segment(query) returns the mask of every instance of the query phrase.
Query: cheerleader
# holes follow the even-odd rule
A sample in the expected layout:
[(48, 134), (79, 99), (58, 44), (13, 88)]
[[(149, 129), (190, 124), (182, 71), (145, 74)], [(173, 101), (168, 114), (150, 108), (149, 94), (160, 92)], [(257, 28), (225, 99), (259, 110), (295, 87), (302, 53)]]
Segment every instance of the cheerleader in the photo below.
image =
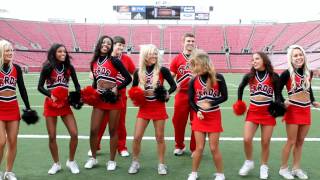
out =
[[(49, 137), (49, 147), (51, 154), (52, 158), (54, 162), (51, 168), (49, 169), (48, 174), (52, 175), (55, 174), (61, 170), (61, 165), (59, 161), (58, 147), (56, 140), (56, 136), (57, 118), (60, 116), (68, 131), (71, 138), (69, 145), (69, 158), (66, 163), (67, 168), (70, 169), (71, 173), (76, 174), (80, 172), (79, 168), (74, 158), (76, 152), (78, 141), (78, 131), (76, 121), (67, 99), (68, 94), (69, 82), (70, 76), (73, 82), (76, 92), (80, 93), (80, 85), (77, 78), (75, 70), (70, 61), (71, 58), (68, 53), (65, 46), (61, 44), (53, 44), (48, 52), (47, 60), (44, 64), (42, 68), (38, 85), (38, 89), (42, 94), (46, 96), (44, 103), (44, 110), (43, 114), (46, 120), (46, 125)], [(46, 88), (43, 87), (46, 83)]]
[[(296, 45), (293, 45), (288, 48), (287, 56), (288, 60), (288, 69), (281, 74), (280, 79), (280, 89), (282, 90), (285, 85), (288, 93), (288, 99), (284, 101), (287, 110), (282, 120), (286, 123), (287, 141), (282, 150), (282, 160), (280, 169), (279, 173), (283, 178), (288, 179), (294, 179), (294, 175), (300, 179), (308, 179), (307, 174), (301, 169), (300, 164), (302, 153), (302, 149), (305, 137), (307, 136), (311, 123), (311, 113), (310, 106), (312, 105), (317, 108), (320, 108), (320, 103), (315, 101), (311, 87), (311, 83), (312, 73), (308, 67), (308, 63), (304, 49), (300, 46)], [(289, 171), (288, 162), (289, 157), (292, 149), (293, 149), (293, 160), (292, 171)]]
[[(118, 141), (118, 135), (117, 131), (119, 122), (120, 111), (124, 106), (122, 98), (124, 98), (121, 95), (119, 96), (121, 90), (125, 88), (132, 80), (131, 76), (125, 68), (122, 62), (118, 58), (110, 56), (113, 50), (113, 41), (111, 37), (107, 36), (101, 36), (96, 45), (91, 63), (90, 64), (91, 71), (93, 75), (93, 87), (102, 99), (93, 105), (92, 115), (91, 116), (90, 139), (90, 145), (92, 156), (87, 161), (84, 167), (88, 169), (92, 168), (98, 164), (96, 157), (96, 153), (98, 146), (98, 135), (101, 124), (106, 114), (109, 114), (109, 122), (110, 148), (110, 159), (106, 164), (108, 172), (116, 169), (116, 165), (115, 158), (117, 149)], [(118, 85), (116, 79), (119, 72), (122, 75), (123, 79), (122, 83)]]
[(260, 175), (260, 179), (268, 179), (268, 169), (269, 148), (273, 130), (276, 123), (275, 117), (272, 116), (268, 109), (274, 98), (274, 96), (277, 103), (279, 100), (279, 90), (278, 86), (279, 80), (279, 76), (274, 72), (273, 67), (270, 60), (266, 54), (262, 52), (257, 52), (252, 55), (252, 67), (249, 73), (245, 75), (242, 81), (239, 86), (238, 91), (238, 102), (242, 100), (243, 92), (245, 87), (249, 84), (250, 94), (250, 105), (247, 114), (244, 127), (244, 148), (246, 159), (243, 165), (239, 171), (239, 176), (247, 176), (250, 170), (254, 169), (253, 152), (253, 147), (252, 142), (254, 136), (260, 125), (261, 131), (261, 158)]
[[(134, 73), (134, 78), (133, 82), (132, 87), (135, 88), (141, 87), (144, 92), (146, 102), (140, 105), (135, 125), (134, 138), (132, 148), (132, 155), (133, 157), (131, 165), (128, 171), (129, 174), (134, 174), (138, 172), (140, 167), (139, 160), (140, 151), (141, 145), (141, 141), (144, 134), (145, 130), (151, 120), (153, 124), (155, 129), (155, 134), (157, 143), (158, 157), (159, 161), (158, 168), (158, 174), (163, 175), (167, 175), (167, 168), (164, 161), (165, 149), (166, 149), (165, 144), (164, 137), (165, 121), (168, 117), (165, 106), (165, 101), (168, 101), (170, 94), (175, 91), (176, 85), (168, 69), (160, 66), (160, 59), (159, 52), (155, 45), (150, 44), (141, 46), (139, 60), (140, 65), (138, 70)], [(164, 79), (170, 84), (170, 88), (167, 92), (163, 90), (161, 94), (159, 89), (165, 90), (163, 89)], [(131, 89), (130, 88), (129, 95), (131, 98), (130, 93)]]
[(196, 148), (193, 153), (192, 170), (191, 174), (189, 174), (188, 180), (194, 180), (198, 178), (197, 172), (202, 158), (202, 154), (204, 149), (206, 136), (208, 136), (210, 149), (216, 169), (215, 180), (224, 180), (225, 178), (223, 171), (223, 165), (222, 156), (219, 147), (219, 140), (220, 134), (223, 130), (221, 120), (221, 114), (219, 105), (227, 100), (228, 96), (226, 84), (223, 75), (216, 72), (207, 53), (201, 50), (195, 50), (192, 55), (191, 62), (191, 69), (195, 77), (191, 81), (189, 87), (189, 102), (193, 110), (192, 129), (194, 132), (196, 144)]
[(6, 171), (3, 175), (0, 171), (0, 179), (16, 180), (17, 179), (14, 173), (12, 172), (17, 150), (17, 137), (19, 129), (20, 115), (18, 103), (16, 93), (16, 87), (18, 84), (19, 91), (22, 99), (25, 105), (27, 111), (31, 111), (28, 98), (27, 92), (24, 83), (21, 67), (18, 65), (13, 63), (13, 48), (11, 43), (5, 40), (0, 40), (0, 165), (2, 160), (4, 150), (7, 143), (6, 164)]
[[(124, 88), (119, 91), (120, 96), (122, 97), (123, 105), (124, 105), (123, 109), (121, 109), (119, 122), (118, 129), (118, 147), (117, 145), (118, 152), (121, 156), (125, 157), (129, 156), (129, 153), (126, 146), (126, 139), (127, 133), (125, 123), (126, 113), (127, 103), (126, 88)], [(135, 70), (135, 66), (132, 59), (127, 55), (123, 53), (125, 46), (126, 43), (124, 38), (120, 36), (116, 36), (113, 38), (114, 42), (114, 49), (111, 56), (118, 57), (130, 74), (133, 74)], [(100, 146), (101, 140), (107, 125), (109, 116), (107, 113), (100, 127), (99, 133), (98, 136), (98, 149), (96, 150), (100, 150)], [(118, 73), (117, 78), (117, 85), (121, 84), (124, 78), (122, 77), (120, 73)], [(92, 156), (92, 154), (90, 150), (89, 149), (88, 156)]]
[[(190, 62), (190, 57), (193, 50), (195, 46), (195, 38), (194, 34), (190, 33), (186, 33), (183, 37), (183, 52), (177, 55), (172, 61), (170, 65), (170, 70), (173, 77), (176, 77), (177, 88), (177, 92), (175, 96), (174, 107), (174, 113), (172, 118), (172, 122), (174, 127), (175, 143), (174, 155), (179, 156), (184, 154), (185, 150), (184, 138), (185, 136), (185, 131), (188, 120), (188, 116), (190, 115), (190, 121), (192, 118), (191, 108), (188, 102), (188, 87), (191, 77), (192, 77), (189, 64)], [(194, 136), (192, 131), (191, 133), (190, 148), (191, 153), (195, 150), (195, 141)]]

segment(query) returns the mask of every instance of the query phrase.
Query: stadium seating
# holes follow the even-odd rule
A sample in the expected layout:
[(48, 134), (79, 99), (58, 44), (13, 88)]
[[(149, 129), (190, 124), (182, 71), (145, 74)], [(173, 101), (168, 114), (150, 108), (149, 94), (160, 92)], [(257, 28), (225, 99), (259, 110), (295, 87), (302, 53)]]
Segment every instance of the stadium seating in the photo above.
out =
[[(248, 69), (250, 66), (251, 53), (258, 51), (266, 51), (271, 52), (269, 56), (276, 69), (283, 69), (287, 68), (286, 49), (290, 44), (298, 44), (304, 47), (308, 53), (310, 64), (313, 69), (320, 67), (319, 52), (314, 52), (320, 50), (320, 21), (293, 23), (267, 24), (247, 25), (195, 25), (191, 26), (181, 25), (134, 25), (112, 24), (112, 25), (65, 23), (60, 23), (29, 21), (10, 19), (0, 19), (0, 39), (6, 39), (13, 43), (16, 50), (15, 56), (16, 62), (24, 66), (39, 70), (46, 57), (46, 52), (53, 43), (61, 43), (65, 45), (73, 58), (73, 63), (77, 69), (88, 70), (89, 64), (95, 44), (100, 36), (105, 35), (113, 37), (117, 35), (123, 36), (126, 40), (132, 52), (131, 56), (138, 67), (138, 54), (140, 49), (139, 45), (151, 43), (164, 50), (165, 54), (161, 63), (165, 66), (169, 66), (171, 59), (178, 53), (182, 51), (182, 37), (184, 33), (189, 32), (194, 33), (196, 37), (196, 46), (208, 52), (216, 69), (226, 72)], [(225, 55), (225, 50), (228, 46), (229, 52)]]
[(100, 31), (100, 26), (96, 25), (77, 24), (72, 24), (72, 29), (75, 36), (75, 38), (77, 45), (80, 49), (82, 51), (92, 52), (94, 48), (95, 44), (98, 39)]
[(221, 26), (196, 26), (195, 29), (196, 43), (198, 48), (202, 49), (209, 52), (222, 52), (224, 44), (224, 40), (223, 27)]

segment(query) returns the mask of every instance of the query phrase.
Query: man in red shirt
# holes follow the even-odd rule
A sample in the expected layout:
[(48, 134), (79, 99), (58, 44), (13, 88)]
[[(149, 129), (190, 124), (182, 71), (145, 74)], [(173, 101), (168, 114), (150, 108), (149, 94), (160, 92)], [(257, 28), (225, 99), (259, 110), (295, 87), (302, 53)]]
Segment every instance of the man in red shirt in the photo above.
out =
[[(191, 53), (195, 47), (195, 38), (194, 34), (190, 33), (186, 33), (183, 37), (183, 52), (177, 55), (172, 61), (170, 65), (170, 69), (172, 76), (176, 78), (177, 87), (177, 92), (175, 96), (174, 109), (174, 113), (172, 121), (173, 123), (175, 135), (175, 146), (174, 155), (179, 156), (184, 154), (185, 149), (184, 138), (185, 134), (185, 130), (188, 120), (189, 113), (190, 115), (190, 120), (192, 115), (192, 110), (189, 104), (188, 89), (189, 83), (192, 76), (189, 65)], [(190, 150), (192, 153), (195, 149), (195, 141), (193, 133), (191, 135)]]

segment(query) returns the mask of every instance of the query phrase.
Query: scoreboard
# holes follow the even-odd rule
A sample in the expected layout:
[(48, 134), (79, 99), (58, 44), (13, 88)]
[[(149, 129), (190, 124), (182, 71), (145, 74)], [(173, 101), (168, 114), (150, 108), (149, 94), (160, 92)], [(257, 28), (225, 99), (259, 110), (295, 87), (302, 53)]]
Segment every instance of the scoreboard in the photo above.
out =
[(118, 17), (119, 19), (124, 20), (209, 20), (209, 8), (208, 6), (208, 10), (204, 11), (197, 12), (197, 9), (193, 6), (135, 6), (121, 5), (117, 5), (119, 6), (114, 6), (113, 9), (117, 11)]

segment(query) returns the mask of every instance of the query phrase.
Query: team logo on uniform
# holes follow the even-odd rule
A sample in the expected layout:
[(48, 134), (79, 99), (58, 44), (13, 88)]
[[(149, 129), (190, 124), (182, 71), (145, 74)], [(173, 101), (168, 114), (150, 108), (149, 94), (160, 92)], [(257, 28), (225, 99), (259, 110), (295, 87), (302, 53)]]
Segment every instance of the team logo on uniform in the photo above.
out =
[(4, 76), (4, 78), (0, 78), (0, 86), (9, 85), (14, 86), (16, 83), (16, 78), (11, 76)]
[(265, 84), (260, 84), (256, 85), (252, 85), (250, 89), (250, 93), (261, 92), (265, 92), (267, 94), (273, 94), (273, 88)]
[(62, 73), (61, 75), (57, 75), (56, 81), (57, 83), (61, 83), (66, 84), (68, 81)]
[(190, 72), (190, 67), (188, 62), (186, 65), (180, 65), (178, 69), (178, 72), (181, 74), (185, 74), (189, 72)]
[(199, 99), (204, 99), (206, 97), (218, 97), (220, 94), (218, 90), (214, 89), (207, 90), (207, 88), (202, 88), (202, 90), (197, 91), (198, 100)]
[(111, 71), (105, 67), (97, 67), (97, 68), (94, 72), (96, 76), (101, 75), (105, 76), (109, 76), (111, 73)]

